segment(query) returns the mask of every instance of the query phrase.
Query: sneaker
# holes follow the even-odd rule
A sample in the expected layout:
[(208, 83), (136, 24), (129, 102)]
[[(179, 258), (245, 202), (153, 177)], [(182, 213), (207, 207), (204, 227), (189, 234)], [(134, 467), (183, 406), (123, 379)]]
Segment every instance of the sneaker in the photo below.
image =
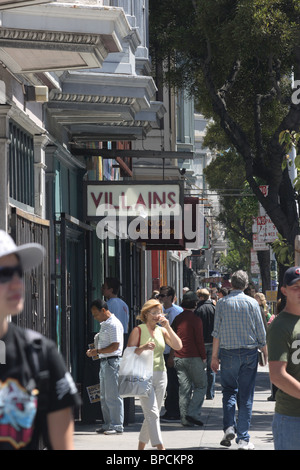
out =
[(233, 426), (232, 426), (230, 427), (229, 427), (225, 430), (224, 435), (220, 443), (220, 445), (227, 446), (225, 447), (230, 447), (231, 445), (231, 439), (232, 441), (235, 437), (235, 431)]
[(107, 429), (109, 430), (105, 430), (104, 433), (106, 435), (122, 434), (123, 434), (123, 431), (121, 431), (114, 429)]
[(103, 434), (106, 430), (107, 429), (102, 428), (98, 428), (94, 431), (99, 434)]
[(249, 441), (241, 440), (238, 443), (238, 450), (254, 450), (255, 448), (255, 446), (251, 443)]
[(203, 422), (192, 417), (187, 415), (186, 418), (186, 420), (190, 423), (194, 424), (198, 426), (203, 426)]

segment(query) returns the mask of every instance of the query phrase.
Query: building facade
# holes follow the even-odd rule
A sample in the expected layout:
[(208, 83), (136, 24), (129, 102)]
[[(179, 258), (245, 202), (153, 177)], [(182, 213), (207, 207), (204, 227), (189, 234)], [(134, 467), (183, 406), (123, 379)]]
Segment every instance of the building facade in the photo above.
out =
[(45, 245), (47, 255), (42, 266), (26, 275), (26, 305), (23, 313), (17, 320), (21, 325), (38, 330), (54, 339), (77, 383), (84, 389), (94, 372), (87, 373), (85, 351), (98, 327), (91, 318), (89, 307), (91, 300), (102, 296), (101, 287), (106, 276), (117, 276), (121, 283), (120, 295), (130, 307), (130, 329), (135, 325), (135, 319), (142, 305), (151, 295), (152, 290), (166, 284), (173, 285), (180, 300), (183, 280), (184, 243), (154, 243), (122, 236), (100, 237), (97, 231), (98, 220), (87, 217), (86, 189), (92, 182), (109, 187), (108, 194), (119, 184), (130, 186), (151, 184), (151, 190), (173, 183), (184, 189), (184, 180), (177, 155), (193, 151), (193, 145), (178, 148), (177, 127), (178, 96), (163, 88), (159, 89), (152, 75), (149, 55), (148, 0), (83, 0), (79, 2), (48, 2), (40, 0), (9, 1), (3, 0), (0, 4), (1, 25), (0, 30), (0, 228), (11, 233), (17, 243), (36, 241)]

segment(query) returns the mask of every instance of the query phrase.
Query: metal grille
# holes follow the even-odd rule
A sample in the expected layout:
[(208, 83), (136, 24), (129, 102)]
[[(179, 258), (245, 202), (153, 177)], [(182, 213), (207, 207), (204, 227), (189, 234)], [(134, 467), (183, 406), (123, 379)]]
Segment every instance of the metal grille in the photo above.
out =
[(19, 315), (13, 318), (14, 322), (23, 327), (32, 329), (38, 331), (48, 337), (51, 337), (50, 292), (49, 252), (49, 222), (27, 214), (17, 208), (13, 208), (11, 220), (11, 234), (17, 245), (33, 242), (39, 243), (45, 247), (46, 251), (46, 257), (41, 265), (25, 274), (25, 303), (23, 312)]

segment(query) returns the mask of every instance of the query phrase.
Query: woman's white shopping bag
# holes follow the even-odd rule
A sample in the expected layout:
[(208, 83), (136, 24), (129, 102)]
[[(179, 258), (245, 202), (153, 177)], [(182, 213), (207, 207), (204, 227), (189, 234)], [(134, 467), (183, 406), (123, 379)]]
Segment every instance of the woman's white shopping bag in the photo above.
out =
[(148, 397), (151, 390), (153, 373), (153, 351), (151, 350), (144, 351), (139, 355), (135, 354), (136, 347), (127, 347), (124, 351), (123, 356), (120, 362), (119, 373), (119, 394), (121, 398), (130, 397)]

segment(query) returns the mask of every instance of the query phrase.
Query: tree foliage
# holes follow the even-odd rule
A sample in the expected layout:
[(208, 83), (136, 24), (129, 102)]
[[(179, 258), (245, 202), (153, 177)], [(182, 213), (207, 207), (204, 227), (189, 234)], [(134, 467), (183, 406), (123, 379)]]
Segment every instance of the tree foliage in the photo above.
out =
[[(272, 220), (281, 236), (292, 246), (299, 227), (295, 193), (287, 169), (281, 166), (286, 154), (285, 147), (278, 137), (284, 131), (298, 131), (300, 122), (300, 100), (293, 99), (296, 91), (292, 89), (291, 77), (300, 78), (300, 1), (293, 0), (150, 0), (151, 54), (155, 66), (163, 61), (167, 65), (166, 82), (175, 86), (187, 89), (195, 99), (196, 107), (208, 118), (212, 118), (214, 123), (208, 136), (211, 147), (218, 144), (213, 139), (213, 134), (218, 132), (229, 147), (234, 147), (242, 159), (247, 183)], [(259, 188), (260, 183), (269, 185), (268, 197), (264, 197)]]
[(215, 190), (219, 193), (220, 211), (217, 218), (226, 229), (236, 234), (238, 238), (247, 240), (250, 248), (252, 244), (252, 231), (253, 217), (256, 217), (258, 213), (258, 204), (245, 179), (245, 171), (240, 157), (233, 148), (219, 155), (203, 170), (210, 189)]
[(258, 210), (257, 200), (250, 191), (245, 179), (245, 173), (241, 158), (233, 149), (220, 153), (204, 170), (205, 177), (210, 189), (215, 190), (219, 195), (220, 210), (216, 219), (222, 224), (226, 231), (226, 239), (229, 240), (229, 248), (227, 256), (222, 255), (219, 263), (232, 273), (235, 266), (238, 269), (243, 269), (250, 272), (250, 249), (252, 245), (252, 229), (253, 217), (257, 216)]

